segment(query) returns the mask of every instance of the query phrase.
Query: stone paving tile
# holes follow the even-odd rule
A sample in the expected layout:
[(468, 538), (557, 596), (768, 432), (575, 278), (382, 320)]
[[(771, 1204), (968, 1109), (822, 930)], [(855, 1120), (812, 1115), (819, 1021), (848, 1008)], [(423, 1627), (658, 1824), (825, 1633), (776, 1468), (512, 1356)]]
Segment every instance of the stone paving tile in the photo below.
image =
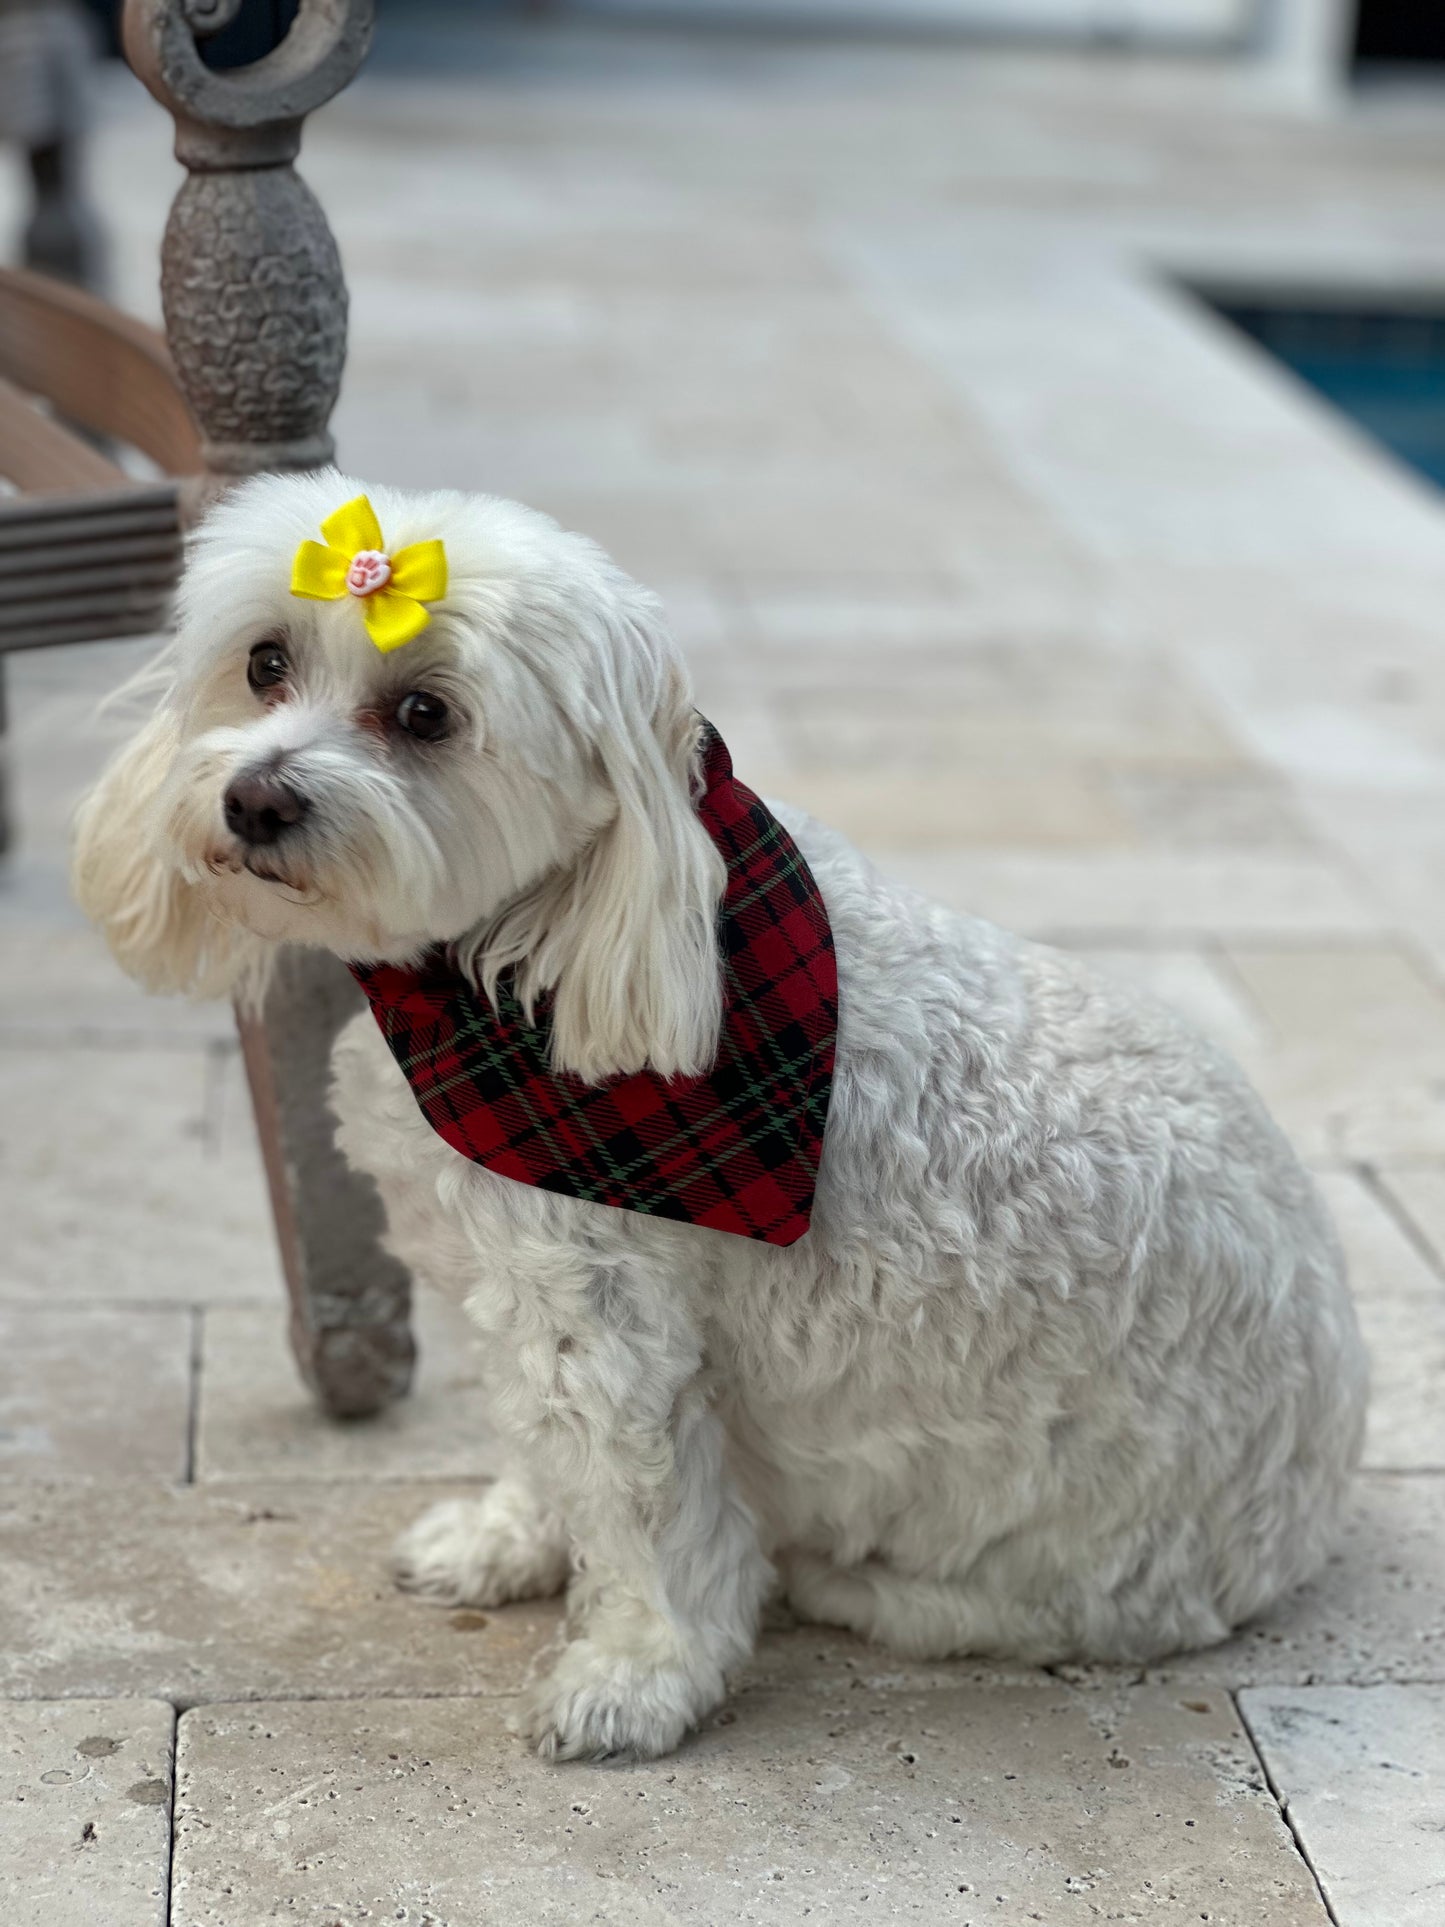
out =
[(818, 578), (787, 571), (772, 578), (762, 571), (749, 571), (745, 587), (738, 583), (739, 628), (745, 643), (765, 635), (775, 660), (783, 659), (792, 677), (815, 656), (841, 668), (844, 681), (877, 681), (880, 654), (885, 652), (891, 670), (902, 656), (922, 655), (930, 667), (941, 661), (950, 670), (959, 650), (977, 642), (999, 620), (993, 610), (980, 611), (975, 601), (962, 593), (960, 582), (944, 574), (931, 577), (910, 572), (893, 580), (839, 578), (835, 572)]
[(1203, 953), (1181, 949), (1116, 949), (1076, 945), (1081, 955), (1096, 967), (1144, 989), (1185, 1016), (1196, 1027), (1235, 1053), (1262, 1047), (1262, 1026), (1250, 1006), (1242, 999), (1228, 977)]
[(725, 574), (745, 618), (744, 640), (767, 645), (755, 649), (755, 666), (796, 684), (805, 670), (816, 667), (815, 686), (830, 687), (828, 668), (840, 661), (843, 685), (878, 682), (880, 659), (891, 673), (923, 652), (951, 676), (950, 656), (963, 648), (1052, 645), (1056, 657), (1106, 643), (1118, 627), (1087, 560), (1049, 527), (1046, 541), (1024, 569), (1011, 568), (1007, 558), (983, 549), (966, 558), (955, 558), (948, 570), (862, 575), (846, 569), (815, 576), (793, 568), (771, 569), (749, 562)]
[(153, 1701), (113, 1700), (0, 1703), (0, 1881), (6, 1927), (159, 1927), (167, 1921), (171, 1820), (173, 1708)]
[(1310, 1160), (1362, 1165), (1445, 1155), (1445, 1000), (1399, 947), (1373, 942), (1271, 946), (1225, 938), (1225, 958), (1271, 1032), (1265, 1047), (1245, 1054), (1246, 1065), (1275, 1116)]
[(1387, 1166), (1378, 1171), (1378, 1180), (1387, 1195), (1393, 1199), (1407, 1221), (1433, 1253), (1437, 1270), (1445, 1265), (1445, 1165)]
[[(1256, 1684), (1445, 1682), (1445, 1476), (1366, 1474), (1358, 1480), (1335, 1550), (1321, 1573), (1260, 1620), (1218, 1647), (1156, 1662), (1147, 1669), (1150, 1680), (1174, 1684), (1196, 1681), (1227, 1687)], [(1070, 1666), (1062, 1669), (1071, 1679), (1104, 1681), (1119, 1676), (1119, 1668)]]
[(1326, 861), (1265, 856), (1089, 852), (1012, 854), (987, 851), (917, 852), (897, 849), (876, 854), (881, 867), (953, 908), (977, 914), (1027, 936), (1090, 935), (1125, 943), (1139, 936), (1177, 939), (1258, 935), (1328, 941), (1380, 934), (1380, 913)]
[(76, 1043), (118, 1046), (152, 1045), (185, 1048), (199, 1043), (232, 1044), (236, 1032), (229, 1005), (150, 996), (124, 977), (95, 930), (77, 921), (73, 926), (30, 919), (0, 924), (0, 981), (6, 988), (0, 1020), (0, 1044), (53, 1048)]
[(187, 1471), (193, 1314), (185, 1308), (0, 1306), (0, 1357), (5, 1361), (0, 1386), (0, 1480), (109, 1479), (143, 1477), (182, 1479)]
[(1437, 813), (1408, 808), (1407, 797), (1439, 792), (1442, 779), (1441, 691), (1429, 611), (1438, 596), (1438, 544), (1433, 566), (1395, 570), (1326, 566), (1306, 585), (1299, 575), (1219, 566), (1183, 576), (1133, 577), (1132, 588), (1152, 605), (1140, 620), (1188, 659), (1258, 760), (1292, 782), (1315, 827), (1363, 868), (1395, 854), (1410, 860), (1439, 850)]
[[(123, 1506), (102, 1486), (0, 1486), (0, 1694), (161, 1694), (187, 1704), (209, 1699), (311, 1695), (514, 1692), (557, 1621), (555, 1606), (523, 1606), (488, 1615), (486, 1626), (402, 1598), (388, 1584), (385, 1553), (394, 1534), (448, 1486), (275, 1481), (174, 1489), (128, 1487)], [(1251, 1629), (1222, 1647), (1157, 1664), (1152, 1679), (1219, 1684), (1445, 1680), (1445, 1477), (1364, 1478), (1338, 1552), (1322, 1576)], [(755, 1678), (773, 1680), (836, 1665), (841, 1676), (935, 1683), (962, 1668), (912, 1667), (846, 1639), (805, 1630), (788, 1636), (798, 1673), (783, 1652), (760, 1657)], [(1076, 1677), (1108, 1683), (1116, 1669), (1080, 1668)]]
[[(678, 488), (659, 479), (649, 487), (624, 492), (602, 482), (589, 493), (567, 479), (533, 489), (530, 503), (573, 530), (584, 531), (601, 544), (626, 570), (644, 583), (662, 574), (713, 572), (718, 566), (705, 538), (706, 505), (692, 502)], [(371, 468), (414, 486), (444, 485), (471, 488), (476, 486), (475, 452), (469, 424), (461, 424), (455, 463), (446, 462), (447, 446), (433, 447), (433, 437), (412, 475), (405, 473), (389, 452), (379, 453)], [(425, 479), (435, 472), (436, 483)]]
[(341, 1424), (324, 1416), (300, 1381), (287, 1343), (284, 1301), (279, 1289), (271, 1305), (212, 1307), (203, 1314), (202, 1366), (197, 1426), (197, 1478), (204, 1481), (288, 1477), (308, 1480), (470, 1478), (499, 1472), (504, 1457), (482, 1400), (476, 1333), (463, 1311), (424, 1289), (417, 1293), (412, 1317), (420, 1351), (417, 1376), (410, 1394), (371, 1419)]
[(244, 1927), (282, 1917), (351, 1923), (373, 1918), (435, 1921), (439, 1927), (590, 1921), (624, 1927), (739, 1921), (945, 1919), (966, 1927), (1008, 1927), (1117, 1918), (1252, 1927), (1327, 1927), (1327, 1912), (1269, 1794), (1252, 1747), (1226, 1695), (1144, 1691), (1083, 1695), (1055, 1688), (926, 1693), (760, 1691), (744, 1698), (670, 1760), (618, 1768), (546, 1767), (503, 1730), (498, 1707), (447, 1701), (205, 1707), (185, 1714), (179, 1727), (174, 1914), (175, 1927)]
[(1445, 1808), (1445, 1689), (1440, 1686), (1259, 1688), (1241, 1694), (1239, 1704), (1278, 1796), (1320, 1882), (1337, 1927), (1436, 1927), (1445, 1915), (1445, 1857), (1441, 1853), (1442, 1812)]
[(747, 770), (745, 780), (760, 792), (785, 798), (847, 836), (866, 852), (968, 848), (1089, 851), (1137, 844), (1139, 838), (1098, 777), (1083, 770), (1028, 774), (1023, 771), (993, 772), (961, 766), (955, 773), (923, 776), (842, 774), (796, 769), (773, 778), (771, 772)]
[(1278, 1121), (1310, 1160), (1365, 1164), (1445, 1156), (1445, 1002), (1402, 949), (1370, 940), (1354, 946), (1315, 940), (1285, 946), (1250, 943), (1226, 936), (1223, 949), (1229, 967), (1255, 1004), (1270, 1033), (1263, 1048), (1245, 1052), (1245, 1062)]
[(1127, 818), (1146, 842), (1163, 847), (1215, 851), (1229, 849), (1287, 855), (1316, 852), (1317, 846), (1282, 784), (1256, 772), (1121, 769), (1112, 775), (1111, 790)]
[(1415, 1069), (1363, 1054), (1344, 1041), (1321, 1040), (1316, 1044), (1290, 1052), (1267, 1049), (1245, 1058), (1245, 1064), (1271, 1112), (1304, 1157), (1311, 1163), (1374, 1167), (1399, 1161), (1445, 1159), (1445, 1076), (1419, 1064)]
[(134, 675), (156, 651), (156, 638), (127, 643), (91, 645), (20, 653), (7, 659), (7, 694), (14, 749), (15, 808), (20, 849), (64, 862), (68, 846), (68, 825), (76, 797), (128, 734), (134, 717), (143, 713), (148, 704), (103, 717), (100, 712), (103, 701)]
[(256, 1299), (274, 1303), (281, 1287), (259, 1159), (250, 1141), (217, 1142), (209, 1116), (223, 1059), (201, 1047), (128, 1049), (50, 1044), (0, 1050), (0, 1215), (7, 1233), (0, 1255), (0, 1299), (194, 1302)]
[(128, 1486), (123, 1495), (99, 1486), (0, 1486), (0, 1697), (157, 1696), (188, 1704), (211, 1699), (366, 1694), (489, 1694), (517, 1692), (537, 1649), (556, 1628), (556, 1608), (524, 1605), (493, 1614), (454, 1614), (404, 1597), (389, 1582), (386, 1554), (394, 1536), (446, 1490), (435, 1485), (271, 1482), (221, 1488)]
[(1380, 1470), (1445, 1470), (1445, 1284), (1383, 1203), (1353, 1174), (1325, 1173), (1318, 1180), (1344, 1246), (1362, 1329), (1371, 1353), (1372, 1384), (1364, 1464)]
[[(1429, 779), (1400, 787), (1386, 779), (1376, 788), (1361, 780), (1344, 787), (1317, 782), (1309, 786), (1307, 800), (1311, 816), (1325, 836), (1360, 873), (1369, 876), (1374, 895), (1385, 905), (1392, 922), (1429, 961), (1438, 979), (1445, 970), (1445, 903), (1438, 885), (1445, 859), (1445, 815), (1439, 807), (1441, 784), (1432, 770)], [(1445, 714), (1445, 705), (1437, 702), (1435, 715)]]
[(1256, 1002), (1282, 1048), (1313, 1046), (1320, 1038), (1351, 1046), (1364, 1058), (1378, 1064), (1428, 1057), (1445, 1068), (1445, 999), (1398, 948), (1377, 946), (1270, 949), (1235, 942), (1226, 945), (1230, 963)]
[(1055, 1686), (1057, 1682), (1048, 1671), (1019, 1662), (983, 1659), (928, 1661), (907, 1659), (868, 1644), (847, 1631), (799, 1623), (784, 1602), (774, 1599), (764, 1610), (762, 1632), (755, 1650), (730, 1681), (736, 1695), (769, 1688), (834, 1695), (839, 1689), (917, 1692), (975, 1687)]
[[(928, 768), (1019, 767), (1041, 781), (1061, 765), (1100, 762), (1173, 772), (1241, 772), (1240, 751), (1203, 696), (1157, 660), (1091, 647), (1074, 636), (1067, 645), (964, 646), (928, 657), (932, 690), (898, 688), (873, 669), (870, 687), (838, 686), (823, 676), (800, 693), (791, 721), (805, 765), (848, 772), (909, 774)], [(785, 667), (778, 679), (785, 693), (789, 678)]]
[[(879, 493), (873, 485), (838, 486), (833, 470), (819, 468), (805, 492), (793, 478), (754, 481), (747, 488), (709, 491), (696, 524), (698, 545), (692, 552), (701, 564), (723, 571), (796, 569), (811, 573), (850, 571), (892, 576), (905, 571), (928, 573), (966, 565), (973, 552), (944, 511), (928, 515), (925, 497), (906, 501)], [(979, 521), (997, 510), (999, 479), (976, 483), (979, 515), (972, 515), (972, 500), (956, 503), (954, 513), (973, 524), (973, 542), (1011, 541), (1021, 556), (1047, 531), (1043, 518), (1020, 516), (1017, 527), (980, 531)], [(589, 526), (585, 516), (574, 525)]]
[[(162, 1695), (185, 1705), (218, 1699), (429, 1694), (504, 1695), (518, 1692), (560, 1629), (559, 1606), (547, 1601), (484, 1614), (434, 1608), (397, 1593), (387, 1577), (387, 1551), (397, 1531), (460, 1484), (272, 1480), (179, 1487), (127, 1486), (123, 1503), (97, 1486), (0, 1486), (0, 1695)], [(1035, 1668), (985, 1662), (929, 1663), (902, 1660), (829, 1628), (797, 1627), (785, 1610), (775, 1609), (758, 1651), (739, 1675), (739, 1684), (916, 1688), (976, 1682), (1048, 1683)]]
[(727, 656), (733, 650), (739, 623), (738, 612), (720, 580), (680, 574), (653, 577), (648, 586), (661, 602), (668, 629), (696, 671), (697, 665)]

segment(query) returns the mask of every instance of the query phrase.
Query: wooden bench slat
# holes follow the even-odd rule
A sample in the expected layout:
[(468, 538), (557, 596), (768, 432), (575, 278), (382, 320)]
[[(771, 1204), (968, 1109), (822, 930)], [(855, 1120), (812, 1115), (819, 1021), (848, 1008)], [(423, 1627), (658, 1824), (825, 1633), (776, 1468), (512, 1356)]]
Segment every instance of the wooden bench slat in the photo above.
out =
[(56, 541), (41, 540), (13, 550), (0, 549), (0, 593), (9, 593), (9, 583), (62, 571), (72, 578), (90, 570), (117, 564), (131, 565), (147, 573), (155, 565), (169, 570), (172, 581), (178, 575), (182, 550), (178, 533), (161, 529), (150, 533), (143, 532), (130, 536), (118, 535), (111, 539), (89, 535), (81, 542), (72, 537)]
[(31, 398), (0, 376), (0, 474), (22, 490), (61, 493), (91, 491), (106, 487), (129, 489), (132, 479), (126, 472), (72, 432), (42, 413)]
[(101, 620), (138, 606), (152, 607), (169, 599), (170, 585), (166, 583), (137, 583), (133, 577), (118, 572), (111, 580), (81, 591), (52, 593), (32, 598), (0, 597), (0, 634), (57, 619), (68, 619), (92, 615)]
[(0, 663), (8, 655), (32, 649), (91, 643), (117, 641), (163, 633), (167, 627), (168, 603), (162, 602), (150, 607), (138, 607), (133, 610), (117, 610), (112, 618), (103, 621), (93, 617), (52, 622), (30, 630), (12, 633), (0, 632)]
[(63, 416), (139, 448), (169, 474), (193, 474), (201, 470), (200, 437), (180, 390), (164, 341), (153, 329), (80, 290), (22, 269), (0, 269), (0, 372), (22, 388), (47, 396)]
[(123, 491), (108, 489), (71, 495), (31, 494), (7, 498), (0, 502), (0, 528), (14, 523), (52, 519), (78, 523), (87, 518), (122, 513), (176, 511), (181, 485), (172, 479), (159, 481), (135, 484)]
[(174, 494), (169, 501), (150, 506), (129, 506), (125, 497), (117, 497), (101, 511), (73, 516), (56, 512), (52, 497), (48, 514), (10, 515), (8, 502), (0, 511), (0, 551), (35, 551), (40, 545), (77, 548), (92, 540), (112, 540), (135, 537), (179, 537), (181, 526), (179, 506)]
[(0, 595), (0, 624), (11, 614), (18, 614), (33, 604), (64, 595), (124, 593), (128, 588), (147, 593), (167, 592), (175, 586), (176, 571), (173, 559), (163, 557), (143, 562), (132, 560), (69, 567), (43, 572), (31, 569), (8, 580), (0, 575), (4, 587)]

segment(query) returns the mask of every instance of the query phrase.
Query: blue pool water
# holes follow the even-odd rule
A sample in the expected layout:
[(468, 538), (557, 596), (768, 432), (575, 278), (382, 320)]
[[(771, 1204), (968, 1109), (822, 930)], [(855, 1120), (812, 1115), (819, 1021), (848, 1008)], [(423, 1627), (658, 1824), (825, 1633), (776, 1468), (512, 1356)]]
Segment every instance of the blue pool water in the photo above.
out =
[(1406, 462), (1438, 485), (1445, 488), (1445, 313), (1424, 310), (1315, 307), (1215, 299), (1210, 304)]

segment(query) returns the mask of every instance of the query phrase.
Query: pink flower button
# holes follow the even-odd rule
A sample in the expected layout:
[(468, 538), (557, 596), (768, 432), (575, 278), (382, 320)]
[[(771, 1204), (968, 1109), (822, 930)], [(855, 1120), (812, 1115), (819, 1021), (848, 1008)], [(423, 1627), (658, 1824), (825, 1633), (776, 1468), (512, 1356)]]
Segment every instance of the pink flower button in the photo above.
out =
[(366, 597), (385, 587), (391, 576), (391, 562), (384, 553), (373, 550), (361, 550), (354, 555), (347, 570), (346, 587), (350, 594), (357, 597)]

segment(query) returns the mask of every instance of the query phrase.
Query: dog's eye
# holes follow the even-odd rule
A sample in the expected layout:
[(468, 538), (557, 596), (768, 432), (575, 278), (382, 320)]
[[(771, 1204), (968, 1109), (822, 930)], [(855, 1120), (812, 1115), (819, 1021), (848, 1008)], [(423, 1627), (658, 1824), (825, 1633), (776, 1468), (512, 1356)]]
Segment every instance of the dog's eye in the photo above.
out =
[(442, 699), (426, 691), (413, 691), (403, 697), (395, 712), (398, 725), (409, 734), (423, 741), (435, 741), (445, 733), (449, 719), (448, 707)]
[(247, 674), (248, 683), (252, 690), (258, 692), (275, 687), (285, 682), (289, 674), (290, 665), (284, 649), (272, 638), (256, 644), (250, 651)]

